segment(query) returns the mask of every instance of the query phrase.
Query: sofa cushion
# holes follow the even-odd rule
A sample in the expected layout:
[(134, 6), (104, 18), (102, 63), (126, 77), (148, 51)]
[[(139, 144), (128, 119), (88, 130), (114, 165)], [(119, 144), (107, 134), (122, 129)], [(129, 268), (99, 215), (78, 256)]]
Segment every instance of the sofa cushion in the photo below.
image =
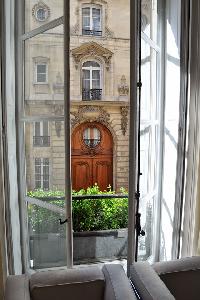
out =
[(53, 271), (38, 272), (32, 275), (30, 281), (30, 291), (32, 300), (54, 300), (58, 299), (67, 300), (80, 300), (84, 299), (91, 300), (102, 300), (104, 296), (104, 291), (105, 283), (104, 276), (101, 270), (97, 267), (92, 267), (86, 268), (82, 267), (84, 268)]

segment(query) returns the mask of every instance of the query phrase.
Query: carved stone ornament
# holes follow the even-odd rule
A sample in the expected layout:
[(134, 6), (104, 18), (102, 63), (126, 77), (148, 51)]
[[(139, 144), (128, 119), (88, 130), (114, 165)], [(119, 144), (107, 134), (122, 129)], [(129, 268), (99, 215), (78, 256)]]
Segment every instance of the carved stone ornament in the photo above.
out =
[(123, 106), (125, 107), (121, 107), (121, 117), (122, 115), (121, 122), (121, 128), (123, 135), (125, 135), (127, 130), (128, 122), (128, 116), (129, 110), (128, 106)]
[[(110, 114), (100, 106), (84, 105), (86, 106), (79, 106), (78, 111), (76, 112), (71, 112), (71, 123), (72, 127), (73, 127), (84, 122), (93, 122), (95, 121), (101, 123), (105, 125), (108, 125), (110, 118)], [(97, 113), (97, 115), (92, 117), (87, 116), (87, 113), (91, 113), (92, 112)]]
[(55, 121), (55, 129), (57, 137), (60, 137), (61, 136), (62, 122), (60, 121)]
[(64, 92), (64, 85), (60, 72), (58, 72), (56, 76), (56, 81), (57, 82), (53, 83), (53, 87), (54, 93), (61, 94)]
[(53, 107), (53, 113), (58, 116), (63, 116), (64, 114), (64, 106), (62, 105), (55, 104)]
[(109, 69), (112, 55), (114, 54), (109, 50), (105, 48), (97, 43), (92, 41), (92, 42), (82, 44), (82, 45), (78, 47), (71, 50), (76, 66), (77, 69), (78, 67), (78, 65), (83, 58), (88, 56), (97, 57), (102, 57), (104, 60), (106, 64), (107, 69)]
[[(35, 4), (32, 9), (32, 16), (39, 22), (43, 22), (47, 20), (50, 16), (50, 8), (42, 1), (37, 1), (39, 2)], [(38, 10), (40, 10), (40, 9), (44, 11), (43, 17), (41, 18), (39, 18), (37, 14)]]
[(129, 87), (126, 81), (126, 79), (125, 75), (122, 75), (121, 80), (120, 86), (119, 84), (118, 87), (118, 91), (120, 96), (127, 96), (129, 93)]

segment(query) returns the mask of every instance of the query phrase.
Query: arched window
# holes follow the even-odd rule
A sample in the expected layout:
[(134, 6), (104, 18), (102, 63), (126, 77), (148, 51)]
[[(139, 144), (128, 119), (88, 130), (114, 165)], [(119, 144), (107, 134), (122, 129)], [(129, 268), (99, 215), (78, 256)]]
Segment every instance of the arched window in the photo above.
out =
[(82, 66), (82, 99), (85, 100), (101, 100), (102, 91), (101, 86), (101, 70), (100, 66), (97, 62), (91, 61), (86, 61), (88, 62), (84, 62)]
[(101, 12), (101, 8), (97, 6), (88, 6), (82, 8), (82, 34), (85, 35), (90, 35), (101, 36), (102, 34), (102, 29)]

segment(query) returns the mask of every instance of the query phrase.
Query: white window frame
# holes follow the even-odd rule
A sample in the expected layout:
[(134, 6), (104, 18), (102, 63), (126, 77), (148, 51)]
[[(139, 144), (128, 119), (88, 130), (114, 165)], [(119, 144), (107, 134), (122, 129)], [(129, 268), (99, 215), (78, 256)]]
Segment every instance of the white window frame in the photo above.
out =
[[(48, 82), (48, 64), (45, 62), (41, 63), (43, 62), (37, 62), (35, 65), (35, 83), (38, 84), (47, 84)], [(38, 71), (38, 67), (40, 66), (45, 66), (46, 68), (45, 72), (43, 73), (39, 73)], [(39, 81), (38, 79), (38, 75), (45, 75), (45, 81)]]
[[(17, 90), (19, 103), (18, 108), (18, 144), (23, 146), (24, 142), (23, 130), (24, 126), (23, 122), (30, 122), (42, 120), (42, 116), (28, 117), (23, 114), (23, 83), (21, 77), (23, 73), (23, 62), (22, 51), (24, 41), (56, 26), (64, 22), (65, 34), (64, 33), (65, 44), (65, 84), (64, 88), (65, 110), (65, 116), (57, 116), (49, 117), (49, 121), (65, 121), (65, 150), (66, 158), (65, 163), (66, 169), (65, 173), (66, 187), (66, 218), (68, 218), (67, 231), (68, 240), (67, 247), (67, 266), (72, 268), (72, 251), (73, 247), (72, 240), (71, 200), (70, 151), (70, 108), (69, 95), (70, 85), (69, 78), (70, 70), (69, 57), (70, 51), (68, 42), (70, 37), (69, 10), (69, 1), (64, 1), (64, 18), (57, 19), (28, 33), (24, 33), (22, 28), (23, 20), (23, 5), (19, 0), (18, 15), (19, 26), (17, 28), (19, 41), (17, 48), (17, 59), (18, 63), (17, 74)], [(128, 270), (134, 259), (134, 245), (135, 233), (134, 229), (135, 223), (135, 198), (137, 166), (136, 162), (137, 146), (137, 142), (136, 138), (130, 139), (129, 182), (129, 221), (128, 258)], [(137, 88), (135, 83), (137, 82), (137, 33), (138, 17), (137, 13), (138, 9), (138, 1), (135, 0), (131, 2), (131, 11), (132, 15), (131, 22), (131, 64), (130, 99), (137, 99)], [(9, 45), (10, 37), (14, 39), (14, 23), (12, 21), (14, 17), (14, 0), (5, 1), (6, 5), (5, 11), (8, 15), (7, 24), (8, 28), (7, 35), (7, 49), (11, 48), (11, 57), (14, 57), (13, 45)], [(20, 177), (19, 185), (20, 187), (20, 197), (22, 201), (20, 206), (22, 207), (21, 215), (24, 216), (24, 204), (27, 199), (24, 199), (25, 185), (24, 171), (25, 167), (23, 147), (20, 146), (19, 163), (20, 164), (18, 169)], [(137, 128), (138, 114), (136, 101), (130, 101), (130, 110), (130, 136), (137, 137)], [(17, 251), (17, 258), (14, 263), (16, 272), (20, 274), (21, 264), (16, 260), (21, 257), (20, 240), (17, 235), (15, 240), (14, 238), (12, 243), (16, 244), (16, 251), (12, 251), (14, 255)], [(7, 82), (6, 91), (13, 90), (14, 76), (9, 80), (10, 69), (8, 69), (6, 80)], [(25, 245), (26, 238), (22, 238), (22, 252), (24, 260), (28, 259), (27, 245)], [(16, 199), (12, 201), (11, 213), (14, 221), (16, 221), (17, 216), (14, 217), (14, 206)], [(12, 68), (15, 64), (10, 65), (8, 54), (6, 63)], [(23, 229), (24, 219), (22, 216), (21, 225)], [(15, 186), (12, 192), (18, 192)], [(14, 104), (15, 100), (11, 94), (11, 98)], [(11, 228), (17, 227), (14, 222)], [(23, 268), (27, 269), (27, 264), (25, 263)], [(13, 145), (8, 145), (10, 150)], [(9, 23), (11, 27), (11, 33), (8, 31), (10, 30)], [(15, 107), (11, 112), (15, 112)], [(16, 159), (16, 155), (13, 155), (14, 159)], [(9, 93), (6, 97), (9, 99)], [(24, 232), (24, 236), (28, 233)], [(10, 16), (10, 11), (13, 16)], [(8, 136), (10, 134), (8, 129)], [(10, 174), (12, 173), (10, 169)]]
[[(49, 133), (49, 122), (47, 121), (41, 121), (37, 122), (38, 121), (34, 122), (33, 130), (35, 131), (33, 131), (34, 135), (33, 133), (34, 138), (35, 138), (39, 137), (37, 138), (43, 137), (50, 138)], [(36, 134), (36, 123), (39, 123), (39, 135)], [(48, 123), (47, 124), (47, 133), (44, 132), (44, 122)], [(41, 145), (39, 142), (37, 145), (37, 142), (34, 142), (34, 146), (37, 147), (37, 146), (41, 146)], [(43, 146), (46, 146), (44, 145), (43, 145), (43, 141), (42, 143), (42, 147)], [(48, 143), (50, 142), (48, 141), (47, 141)], [(49, 145), (49, 144), (47, 145), (48, 147)]]
[[(102, 36), (102, 21), (103, 23), (102, 16), (102, 7), (101, 5), (97, 5), (93, 4), (94, 5), (89, 4), (85, 4), (83, 6), (82, 4), (81, 13), (82, 20), (81, 18), (82, 30), (82, 35), (86, 36), (90, 36), (91, 35), (91, 36), (100, 37)], [(84, 9), (86, 8), (90, 9), (90, 26), (89, 30), (94, 32), (93, 33), (93, 34), (84, 34), (83, 31), (84, 30), (83, 23), (83, 9)], [(99, 9), (100, 13), (100, 28), (101, 34), (97, 35), (99, 34), (95, 34), (94, 35), (95, 31), (93, 25), (93, 17), (92, 10), (93, 8), (98, 9)]]
[[(47, 180), (44, 180), (44, 168), (47, 167), (48, 167), (48, 189), (46, 189), (44, 190), (49, 190), (50, 186), (50, 159), (48, 158), (35, 157), (34, 161), (35, 177), (35, 189), (36, 187), (36, 181), (39, 181), (40, 183), (40, 187), (37, 187), (37, 189), (44, 189), (44, 184), (44, 182)], [(40, 167), (41, 171), (38, 175), (38, 173), (36, 173), (36, 167)], [(36, 176), (39, 175), (40, 175), (40, 180), (36, 180)], [(40, 160), (40, 165), (39, 163), (38, 165), (36, 160)], [(48, 160), (48, 164), (47, 165), (45, 160)]]

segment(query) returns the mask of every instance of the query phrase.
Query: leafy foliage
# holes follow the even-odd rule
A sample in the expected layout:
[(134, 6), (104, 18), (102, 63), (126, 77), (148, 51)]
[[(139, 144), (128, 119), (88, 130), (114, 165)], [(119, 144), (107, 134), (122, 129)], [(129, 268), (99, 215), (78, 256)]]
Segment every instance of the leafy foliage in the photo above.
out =
[[(102, 230), (125, 228), (127, 227), (128, 219), (128, 198), (119, 199), (113, 198), (111, 199), (100, 199), (94, 200), (90, 199), (78, 200), (73, 200), (72, 204), (73, 216), (73, 228), (74, 232)], [(28, 212), (30, 228), (34, 233), (65, 233), (65, 227), (59, 225), (59, 218), (61, 218), (60, 214), (38, 206), (34, 204), (28, 204)], [(46, 197), (56, 198), (47, 202), (64, 208), (64, 200), (59, 199), (59, 197), (64, 197), (64, 191), (50, 191), (36, 190), (28, 192), (28, 196), (36, 198), (44, 198), (44, 202)], [(71, 193), (74, 195), (86, 195), (109, 194), (116, 194), (109, 186), (107, 191), (101, 192), (98, 186), (94, 185), (86, 190), (74, 191)], [(121, 193), (125, 194), (126, 192), (122, 187)]]

